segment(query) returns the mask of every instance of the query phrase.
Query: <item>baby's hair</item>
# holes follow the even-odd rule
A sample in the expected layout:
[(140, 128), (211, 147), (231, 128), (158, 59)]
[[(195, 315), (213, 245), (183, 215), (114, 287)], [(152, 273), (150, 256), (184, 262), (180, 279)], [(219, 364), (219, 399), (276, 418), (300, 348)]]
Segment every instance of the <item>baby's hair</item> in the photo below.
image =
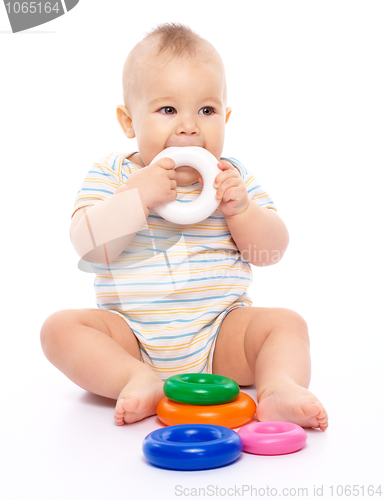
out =
[[(163, 54), (169, 56), (169, 60), (174, 58), (188, 56), (190, 59), (203, 57), (205, 60), (216, 61), (222, 66), (224, 72), (223, 64), (219, 54), (211, 44), (187, 26), (180, 23), (163, 23), (158, 25), (143, 38), (131, 51), (126, 60), (123, 70), (123, 96), (125, 105), (129, 107), (128, 102), (132, 103), (136, 96), (135, 90), (139, 88), (139, 83), (134, 76), (147, 62), (148, 57), (159, 56)], [(224, 76), (224, 94), (226, 102), (226, 85)]]
[(153, 36), (160, 36), (160, 41), (158, 47), (158, 55), (169, 50), (173, 56), (180, 56), (186, 53), (189, 55), (195, 55), (196, 48), (198, 44), (205, 41), (191, 29), (187, 26), (180, 23), (163, 23), (154, 28), (151, 32), (146, 35), (146, 39)]

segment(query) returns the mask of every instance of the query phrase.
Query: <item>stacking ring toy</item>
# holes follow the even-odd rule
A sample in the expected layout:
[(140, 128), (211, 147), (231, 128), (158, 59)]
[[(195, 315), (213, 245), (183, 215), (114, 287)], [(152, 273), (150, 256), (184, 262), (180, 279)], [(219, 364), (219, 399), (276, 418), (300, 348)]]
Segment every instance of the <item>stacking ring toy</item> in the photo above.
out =
[(165, 397), (160, 400), (157, 406), (157, 415), (162, 422), (167, 425), (207, 423), (219, 425), (226, 427), (233, 428), (239, 427), (249, 422), (255, 414), (256, 409), (256, 405), (253, 399), (245, 393), (240, 392), (238, 398), (232, 402), (220, 405), (204, 406), (183, 404), (172, 401)]
[(173, 426), (156, 430), (147, 435), (143, 442), (143, 451), (144, 455), (150, 463), (163, 468), (177, 470), (197, 470), (217, 468), (235, 461), (240, 455), (242, 451), (242, 441), (236, 432), (225, 427), (203, 424), (190, 424)]
[(151, 164), (162, 158), (167, 157), (175, 161), (175, 168), (182, 166), (190, 166), (196, 169), (203, 176), (203, 188), (200, 195), (196, 200), (186, 203), (182, 203), (176, 200), (158, 207), (154, 209), (160, 216), (169, 221), (178, 224), (193, 224), (201, 221), (207, 218), (216, 210), (219, 205), (221, 200), (215, 199), (216, 190), (213, 186), (214, 180), (220, 170), (217, 166), (218, 161), (210, 152), (203, 148), (193, 146), (189, 147), (171, 147), (167, 148), (161, 152), (152, 160)]
[(300, 450), (305, 444), (307, 437), (305, 430), (301, 427), (292, 423), (276, 421), (268, 422), (254, 422), (239, 429), (238, 433), (243, 442), (243, 450), (249, 453), (261, 455), (278, 455), (290, 453)]
[(194, 405), (215, 405), (228, 403), (235, 400), (239, 393), (239, 386), (235, 381), (227, 377), (211, 374), (187, 373), (169, 377), (164, 384), (164, 394), (170, 399), (177, 402)]

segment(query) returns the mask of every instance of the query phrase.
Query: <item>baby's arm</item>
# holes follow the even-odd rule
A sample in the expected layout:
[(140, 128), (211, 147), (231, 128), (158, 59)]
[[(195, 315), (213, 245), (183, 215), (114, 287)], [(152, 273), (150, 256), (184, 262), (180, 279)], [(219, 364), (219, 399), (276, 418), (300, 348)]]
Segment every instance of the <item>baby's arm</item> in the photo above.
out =
[(86, 261), (94, 263), (108, 263), (114, 260), (129, 244), (148, 217), (150, 209), (176, 199), (176, 185), (173, 159), (164, 158), (153, 164), (133, 173), (129, 178), (126, 184), (115, 191), (111, 197), (104, 201), (100, 201), (91, 206), (80, 209), (73, 216), (70, 230), (71, 240), (79, 256)]
[(274, 210), (261, 207), (254, 201), (250, 199), (248, 207), (245, 211), (230, 218), (226, 219), (227, 224), (235, 243), (243, 257), (254, 265), (259, 266), (271, 265), (276, 263), (283, 257), (289, 242), (289, 234), (284, 222)]
[(149, 211), (142, 203), (137, 189), (128, 189), (124, 186), (116, 191), (111, 197), (104, 201), (100, 201), (93, 205), (77, 210), (72, 219), (70, 231), (71, 240), (78, 255), (86, 261), (94, 263), (108, 263), (115, 259), (128, 245), (147, 218)]
[(289, 237), (287, 229), (283, 221), (274, 210), (259, 206), (256, 201), (249, 198), (245, 185), (240, 175), (235, 170), (232, 164), (227, 161), (220, 161), (218, 166), (222, 171), (216, 176), (214, 185), (217, 189), (216, 198), (221, 199), (220, 208), (225, 217), (229, 229), (238, 249), (244, 258), (254, 265), (259, 266), (271, 265), (278, 262), (283, 256), (289, 242)]

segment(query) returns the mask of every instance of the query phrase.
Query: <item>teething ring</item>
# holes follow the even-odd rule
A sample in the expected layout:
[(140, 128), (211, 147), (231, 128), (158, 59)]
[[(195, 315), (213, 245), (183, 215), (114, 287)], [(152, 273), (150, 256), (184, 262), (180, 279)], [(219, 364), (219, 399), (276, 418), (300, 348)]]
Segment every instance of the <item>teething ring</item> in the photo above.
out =
[(239, 386), (235, 381), (227, 377), (211, 374), (187, 373), (169, 377), (164, 384), (164, 394), (170, 399), (179, 403), (195, 405), (215, 405), (228, 403), (236, 399), (239, 393)]
[(293, 423), (276, 421), (268, 422), (254, 422), (239, 429), (238, 433), (243, 442), (243, 450), (249, 453), (261, 455), (278, 455), (290, 453), (300, 450), (305, 444), (307, 437), (305, 430), (301, 427)]
[(152, 160), (151, 164), (162, 158), (167, 157), (175, 161), (175, 168), (186, 165), (195, 168), (202, 176), (204, 185), (201, 193), (198, 198), (193, 201), (186, 203), (182, 203), (176, 200), (158, 207), (154, 209), (160, 216), (169, 221), (178, 224), (193, 224), (201, 221), (207, 218), (216, 210), (221, 201), (215, 198), (216, 190), (213, 185), (216, 175), (221, 171), (217, 166), (218, 161), (210, 152), (203, 148), (193, 146), (188, 147), (171, 147), (167, 148), (161, 152)]
[(237, 433), (225, 427), (203, 424), (190, 424), (173, 426), (156, 430), (147, 435), (143, 442), (143, 452), (148, 461), (157, 466), (168, 469), (181, 470), (195, 470), (210, 469), (229, 464), (240, 456), (242, 449), (242, 442)]
[(200, 423), (203, 424), (212, 423), (226, 427), (233, 428), (239, 427), (249, 422), (255, 414), (256, 409), (256, 405), (253, 399), (245, 393), (240, 392), (236, 400), (229, 403), (209, 406), (191, 405), (183, 404), (172, 401), (166, 397), (162, 398), (157, 405), (157, 416), (165, 425), (190, 424)]

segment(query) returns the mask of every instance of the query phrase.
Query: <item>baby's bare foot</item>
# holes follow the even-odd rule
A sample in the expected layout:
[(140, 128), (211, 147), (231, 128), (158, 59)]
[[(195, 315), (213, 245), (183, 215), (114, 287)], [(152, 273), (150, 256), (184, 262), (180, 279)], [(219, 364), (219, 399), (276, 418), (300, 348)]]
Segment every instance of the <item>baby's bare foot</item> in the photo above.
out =
[(258, 395), (258, 403), (256, 412), (256, 416), (259, 421), (286, 421), (298, 424), (303, 427), (309, 427), (320, 428), (323, 432), (328, 426), (328, 415), (320, 401), (308, 390), (290, 381), (285, 381), (280, 384), (276, 384), (273, 388), (269, 388)]
[(141, 374), (131, 379), (121, 392), (117, 401), (114, 416), (116, 425), (124, 425), (124, 423), (132, 423), (156, 414), (156, 408), (159, 401), (164, 396), (163, 389), (163, 383), (159, 377), (155, 374), (151, 374), (145, 375)]

